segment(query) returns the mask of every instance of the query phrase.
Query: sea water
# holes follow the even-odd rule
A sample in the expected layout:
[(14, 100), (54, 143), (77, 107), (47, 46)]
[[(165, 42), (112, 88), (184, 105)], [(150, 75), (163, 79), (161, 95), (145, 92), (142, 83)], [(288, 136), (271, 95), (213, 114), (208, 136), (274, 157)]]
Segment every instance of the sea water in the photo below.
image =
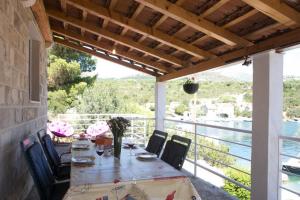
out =
[[(230, 141), (247, 145), (251, 146), (251, 134), (218, 129), (199, 126), (197, 129), (197, 133), (207, 135), (213, 137)], [(202, 122), (208, 124), (218, 125), (220, 126), (248, 130), (252, 129), (252, 121), (234, 121), (236, 120), (225, 121), (219, 120), (221, 121), (208, 121)], [(220, 144), (224, 144), (228, 146), (231, 154), (239, 156), (247, 159), (251, 159), (251, 148), (244, 146), (239, 145), (226, 142), (219, 142)], [(300, 143), (298, 142), (284, 140), (282, 143), (282, 148), (281, 150), (283, 154), (292, 155), (290, 156), (300, 157)], [(283, 126), (283, 130), (281, 134), (285, 136), (300, 137), (300, 122), (286, 121)], [(291, 189), (295, 191), (300, 191), (300, 177), (296, 176), (288, 175), (288, 181), (283, 183), (284, 187)], [(249, 161), (237, 158), (235, 165), (246, 169), (250, 170), (251, 163)], [(281, 160), (283, 164), (292, 158), (282, 156)]]

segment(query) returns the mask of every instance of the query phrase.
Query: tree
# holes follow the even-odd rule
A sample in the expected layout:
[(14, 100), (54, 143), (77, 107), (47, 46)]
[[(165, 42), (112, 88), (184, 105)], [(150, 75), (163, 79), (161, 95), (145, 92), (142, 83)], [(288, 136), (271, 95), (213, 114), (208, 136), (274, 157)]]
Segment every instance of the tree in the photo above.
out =
[[(234, 196), (241, 200), (250, 200), (250, 191), (246, 190), (247, 189), (242, 188), (235, 184), (227, 180), (225, 180), (225, 184), (223, 188), (226, 191), (233, 196)], [(246, 174), (233, 169), (229, 169), (226, 171), (226, 175), (230, 178), (248, 187), (252, 186), (251, 185), (251, 180), (250, 176)], [(243, 171), (245, 171), (244, 169)]]
[[(73, 49), (69, 48), (56, 44), (55, 43), (51, 49), (50, 48), (49, 55), (53, 55), (59, 58), (65, 59), (67, 63), (76, 61), (75, 62), (79, 63), (80, 67), (80, 70), (83, 72), (90, 71), (94, 71), (96, 68), (96, 60), (94, 59), (89, 55)], [(51, 57), (49, 60), (51, 61)]]
[(181, 117), (186, 110), (187, 112), (187, 108), (188, 109), (186, 105), (182, 104), (178, 105), (175, 109), (175, 113), (178, 115), (181, 115)]
[(82, 77), (81, 72), (84, 71), (90, 71), (95, 68), (95, 60), (91, 58), (91, 56), (76, 51), (68, 48), (57, 45), (54, 45), (50, 51), (48, 56), (49, 60), (48, 67), (48, 88), (49, 92), (48, 97), (48, 106), (50, 113), (52, 112), (53, 114), (64, 113), (69, 109), (78, 105), (79, 97), (84, 91), (87, 87), (93, 85), (96, 79), (96, 76), (90, 76)]
[[(140, 95), (134, 96), (141, 93), (132, 91), (138, 91), (132, 89), (136, 86), (133, 82), (131, 86), (126, 86), (126, 88), (131, 91), (127, 93), (127, 90), (124, 93), (124, 89), (122, 86), (124, 80), (106, 80), (104, 81), (97, 81), (95, 85), (92, 87), (87, 88), (79, 98), (78, 102), (78, 106), (76, 106), (78, 113), (92, 113), (97, 114), (102, 113), (100, 114), (106, 113), (110, 114), (111, 113), (127, 113), (146, 114), (147, 116), (151, 112), (145, 108), (142, 103), (143, 100)], [(135, 96), (135, 99), (130, 97)], [(124, 96), (127, 96), (125, 99)], [(129, 96), (126, 95), (130, 94)]]
[(80, 75), (80, 67), (78, 63), (73, 61), (69, 63), (66, 60), (60, 58), (54, 59), (52, 63), (51, 62), (48, 68), (48, 89), (51, 90), (56, 90), (62, 88), (67, 88), (75, 82), (79, 81)]
[(64, 113), (67, 111), (69, 104), (69, 99), (68, 95), (65, 90), (58, 90), (56, 91), (49, 91), (48, 94), (48, 108), (53, 114)]
[[(215, 143), (211, 140), (203, 138), (202, 137), (199, 141), (199, 144), (205, 146), (200, 149), (201, 153), (200, 154), (200, 158), (204, 160), (211, 165), (216, 167), (220, 167), (223, 168), (224, 166), (223, 164), (227, 165), (231, 165), (235, 163), (235, 159), (233, 157), (226, 154), (225, 153), (229, 153), (229, 147), (223, 144), (217, 144)], [(212, 150), (212, 149), (216, 149), (217, 150)], [(223, 152), (225, 152), (224, 153), (220, 153)]]
[(224, 95), (226, 96), (220, 96), (218, 100), (218, 102), (223, 103), (236, 103), (236, 98), (232, 96)]

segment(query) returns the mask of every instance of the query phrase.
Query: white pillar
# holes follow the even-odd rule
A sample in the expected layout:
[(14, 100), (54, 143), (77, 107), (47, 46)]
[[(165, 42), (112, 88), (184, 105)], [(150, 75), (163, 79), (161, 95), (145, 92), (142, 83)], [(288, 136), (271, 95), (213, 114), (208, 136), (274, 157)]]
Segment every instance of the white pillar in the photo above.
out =
[(251, 195), (251, 200), (276, 200), (280, 199), (279, 181), (279, 170), (280, 166), (279, 157), (280, 153), (279, 142), (279, 134), (281, 134), (282, 128), (283, 91), (283, 55), (270, 51), (271, 52), (264, 53), (254, 56), (253, 61), (253, 121), (252, 128), (253, 132), (252, 139), (252, 148), (251, 171), (252, 176)]
[(165, 87), (166, 83), (164, 82), (156, 82), (155, 85), (155, 127), (157, 130), (164, 131), (164, 119), (165, 115), (166, 97), (166, 89)]

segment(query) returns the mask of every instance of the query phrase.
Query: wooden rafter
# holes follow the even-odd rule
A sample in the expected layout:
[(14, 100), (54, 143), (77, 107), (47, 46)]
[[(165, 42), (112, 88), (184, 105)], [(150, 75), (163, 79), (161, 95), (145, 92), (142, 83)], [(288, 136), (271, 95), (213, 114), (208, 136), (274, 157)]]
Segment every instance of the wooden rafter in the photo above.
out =
[(253, 45), (253, 46), (234, 51), (229, 53), (225, 54), (224, 55), (211, 60), (202, 62), (192, 67), (185, 68), (181, 70), (162, 76), (159, 77), (159, 81), (165, 81), (183, 76), (203, 71), (221, 66), (238, 60), (239, 59), (243, 59), (243, 57), (264, 51), (272, 49), (274, 49), (286, 46), (286, 45), (290, 45), (300, 43), (300, 29), (297, 29), (292, 31), (273, 38), (268, 39), (258, 44)]
[[(87, 11), (83, 10), (82, 13), (82, 20), (85, 21), (86, 21), (87, 15), (88, 14)], [(81, 33), (84, 37), (85, 30), (83, 29), (82, 28)]]
[(295, 24), (296, 24), (300, 25), (300, 13), (295, 10), (284, 3), (283, 1), (279, 0), (243, 0), (243, 1), (261, 12), (279, 22), (282, 24), (289, 26)]
[[(52, 27), (52, 31), (58, 34), (66, 37), (79, 42), (80, 43), (84, 43), (89, 45), (95, 48), (101, 49), (107, 51), (112, 52), (113, 48), (111, 45), (107, 45), (89, 38), (84, 37), (80, 34), (74, 33), (63, 29), (58, 27)], [(145, 58), (138, 56), (133, 53), (127, 52), (118, 49), (117, 54), (128, 59), (133, 60), (139, 63), (141, 63), (150, 67), (158, 70), (162, 72), (170, 72), (174, 71), (174, 69), (166, 67), (157, 62), (153, 62)]]
[[(201, 17), (204, 17), (210, 14), (218, 9), (229, 1), (230, 0), (220, 0), (219, 2), (215, 4), (210, 8), (203, 13), (202, 12)], [(247, 15), (248, 13), (243, 16), (236, 18), (238, 19), (233, 20), (229, 23), (222, 27), (225, 28), (226, 28), (233, 25), (238, 23), (251, 16), (253, 15)], [(193, 44), (194, 44), (200, 41), (200, 40), (204, 40), (210, 37), (207, 35), (206, 35), (190, 43)], [(187, 26), (183, 26), (182, 28), (177, 31), (174, 35), (184, 31), (189, 27)], [(180, 6), (181, 5), (186, 1), (184, 0), (177, 0), (175, 4)], [(176, 52), (176, 50), (171, 53), (172, 54)], [(258, 12), (255, 9), (256, 13)]]
[[(255, 9), (252, 10), (245, 14), (239, 17), (238, 17), (235, 19), (222, 26), (224, 28), (229, 28), (241, 22), (254, 15), (258, 13), (259, 12)], [(202, 41), (203, 41), (209, 38), (209, 36), (207, 35), (204, 36), (197, 39), (190, 44), (194, 44), (199, 42)]]
[(203, 17), (205, 17), (211, 14), (217, 10), (225, 4), (231, 0), (220, 0), (219, 2), (214, 4), (213, 6), (206, 10), (200, 15)]
[(171, 37), (167, 34), (154, 28), (151, 28), (133, 19), (130, 19), (118, 13), (100, 6), (92, 2), (85, 0), (69, 0), (68, 2), (74, 6), (78, 7), (81, 9), (85, 9), (89, 12), (96, 16), (109, 20), (119, 25), (127, 28), (153, 39), (179, 50), (183, 51), (201, 59), (206, 58), (214, 57), (216, 56), (195, 46), (184, 42), (174, 37)]
[(94, 50), (82, 47), (81, 45), (77, 45), (73, 43), (66, 40), (63, 40), (58, 38), (54, 38), (54, 42), (76, 50), (78, 50), (82, 52), (90, 54), (95, 56), (121, 65), (138, 71), (148, 74), (152, 76), (159, 76), (156, 73), (151, 71), (144, 68), (135, 66), (134, 64), (123, 61), (120, 59), (112, 57), (108, 55), (100, 54), (102, 53), (97, 52), (97, 50)]
[(214, 38), (223, 42), (226, 44), (233, 46), (237, 45), (242, 46), (247, 46), (252, 45), (252, 43), (228, 31), (223, 28), (217, 26), (203, 18), (196, 15), (180, 7), (165, 0), (155, 1), (157, 0), (136, 0), (136, 1), (145, 5), (164, 14), (165, 15), (183, 23)]
[(164, 15), (151, 27), (156, 28), (162, 24), (168, 17), (167, 15)]
[(137, 17), (141, 12), (144, 8), (144, 5), (143, 4), (139, 4), (135, 11), (131, 17), (131, 19), (133, 19), (137, 18)]
[[(247, 35), (243, 36), (246, 38), (250, 40), (254, 37), (258, 36), (258, 35), (266, 33), (266, 32), (271, 30), (274, 29), (274, 31), (275, 31), (281, 27), (283, 26), (283, 25), (279, 23), (274, 23), (276, 24), (272, 24), (267, 26), (263, 28), (247, 34)], [(220, 48), (227, 46), (225, 45), (220, 45), (222, 46), (218, 46), (212, 49), (209, 50), (212, 52), (213, 52)]]
[[(240, 6), (239, 2), (233, 1), (229, 4), (229, 0), (217, 0), (215, 4), (209, 3), (210, 7), (203, 11), (202, 6), (188, 11), (183, 5), (188, 0), (136, 0), (124, 2), (117, 0), (106, 0), (105, 6), (93, 0), (59, 0), (60, 5), (49, 0), (35, 0), (39, 3), (46, 2), (47, 9), (43, 11), (39, 8), (38, 12), (48, 12), (48, 16), (44, 15), (44, 23), (38, 26), (44, 26), (48, 24), (50, 34), (54, 33), (56, 42), (70, 47), (111, 61), (157, 77), (159, 81), (164, 81), (213, 68), (240, 60), (249, 55), (272, 49), (280, 49), (300, 43), (300, 13), (295, 7), (281, 0), (241, 0), (250, 5), (243, 6), (242, 10), (238, 10), (234, 13), (230, 12), (231, 6)], [(223, 13), (232, 13), (228, 16), (224, 16), (216, 23), (211, 22), (208, 17), (220, 10)], [(255, 27), (248, 29), (245, 21), (249, 18), (256, 19)], [(152, 9), (159, 14), (152, 18), (148, 11), (144, 13), (145, 7)], [(239, 35), (232, 33), (230, 27), (241, 31)], [(212, 37), (222, 42), (215, 43), (207, 39)], [(187, 32), (194, 28), (197, 32), (192, 36)], [(140, 43), (147, 37), (151, 41), (151, 45), (146, 42)], [(39, 13), (35, 12), (33, 5), (32, 10), (38, 21)], [(95, 20), (103, 21), (102, 26), (98, 25)], [(170, 21), (178, 21), (175, 27)], [(126, 9), (131, 15), (123, 14)], [(199, 46), (195, 44), (205, 39)], [(168, 26), (161, 29), (162, 23)], [(198, 38), (203, 32), (205, 36)], [(137, 19), (141, 17), (145, 18), (143, 20)], [(40, 28), (46, 41), (42, 28)], [(113, 50), (118, 51), (112, 55)], [(77, 14), (82, 13), (82, 18)], [(180, 51), (176, 56), (175, 51)], [(51, 23), (51, 30), (49, 24), (49, 19)], [(198, 9), (202, 11), (199, 15)], [(145, 22), (150, 22), (151, 26)], [(192, 64), (187, 67), (187, 63)], [(108, 23), (112, 26), (107, 27)]]
[[(67, 11), (67, 0), (61, 0), (60, 2), (62, 11), (66, 13)], [(67, 27), (67, 24), (66, 23), (63, 24), (66, 30)]]
[(35, 4), (32, 7), (31, 5), (31, 9), (34, 15), (40, 30), (43, 36), (45, 42), (45, 46), (47, 47), (51, 46), (51, 45), (53, 41), (49, 23), (48, 18), (46, 14), (44, 5), (43, 0), (36, 0)]
[[(140, 4), (138, 6), (131, 17), (131, 19), (135, 19), (144, 8), (144, 5)], [(128, 27), (124, 27), (121, 33), (121, 35), (125, 35), (126, 33), (129, 29)]]
[(110, 0), (109, 9), (113, 10), (115, 7), (118, 1), (119, 0)]
[(241, 16), (229, 22), (223, 26), (221, 27), (226, 28), (228, 28), (233, 26), (247, 19), (248, 18), (249, 18), (258, 13), (259, 12), (255, 9), (252, 9), (252, 10)]
[(137, 50), (148, 54), (165, 61), (173, 64), (177, 66), (177, 67), (181, 67), (183, 62), (179, 59), (175, 57), (166, 54), (154, 49), (150, 48), (132, 40), (126, 37), (116, 34), (104, 29), (92, 24), (83, 21), (70, 16), (66, 16), (66, 15), (60, 12), (53, 10), (47, 10), (48, 15), (58, 20), (65, 22), (81, 29), (83, 29), (92, 33), (96, 35), (100, 35), (103, 37), (113, 41), (117, 41), (119, 43), (126, 46)]
[[(114, 9), (117, 3), (117, 0), (110, 0), (110, 2), (108, 8), (112, 10)], [(109, 21), (106, 19), (104, 19), (103, 23), (102, 27), (103, 25), (103, 28), (106, 28), (108, 24)]]

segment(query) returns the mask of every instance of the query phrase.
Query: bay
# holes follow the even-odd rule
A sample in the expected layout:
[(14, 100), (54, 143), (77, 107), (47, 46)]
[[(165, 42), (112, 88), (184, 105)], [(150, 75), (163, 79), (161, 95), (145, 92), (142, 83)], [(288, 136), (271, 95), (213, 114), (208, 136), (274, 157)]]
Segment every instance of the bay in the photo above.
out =
[[(243, 145), (239, 145), (226, 142), (219, 142), (220, 144), (224, 144), (228, 146), (231, 154), (239, 156), (251, 160), (251, 148), (247, 147), (247, 145), (251, 146), (251, 134), (213, 128), (198, 126), (197, 129), (197, 133), (200, 134), (209, 136), (242, 144)], [(214, 120), (206, 120), (200, 122), (203, 123), (221, 126), (246, 130), (252, 130), (252, 121), (230, 120), (218, 120), (220, 121)], [(279, 133), (280, 135), (296, 137), (300, 137), (300, 122), (292, 121), (284, 121), (282, 133)], [(298, 142), (283, 140), (282, 143), (282, 148), (281, 150), (283, 154), (292, 155), (290, 156), (300, 157), (300, 143)], [(300, 177), (296, 176), (288, 175), (288, 181), (283, 183), (284, 187), (297, 191), (300, 191)], [(236, 166), (250, 170), (251, 163), (245, 159), (236, 158)], [(283, 163), (287, 162), (293, 158), (282, 156), (280, 161)]]

